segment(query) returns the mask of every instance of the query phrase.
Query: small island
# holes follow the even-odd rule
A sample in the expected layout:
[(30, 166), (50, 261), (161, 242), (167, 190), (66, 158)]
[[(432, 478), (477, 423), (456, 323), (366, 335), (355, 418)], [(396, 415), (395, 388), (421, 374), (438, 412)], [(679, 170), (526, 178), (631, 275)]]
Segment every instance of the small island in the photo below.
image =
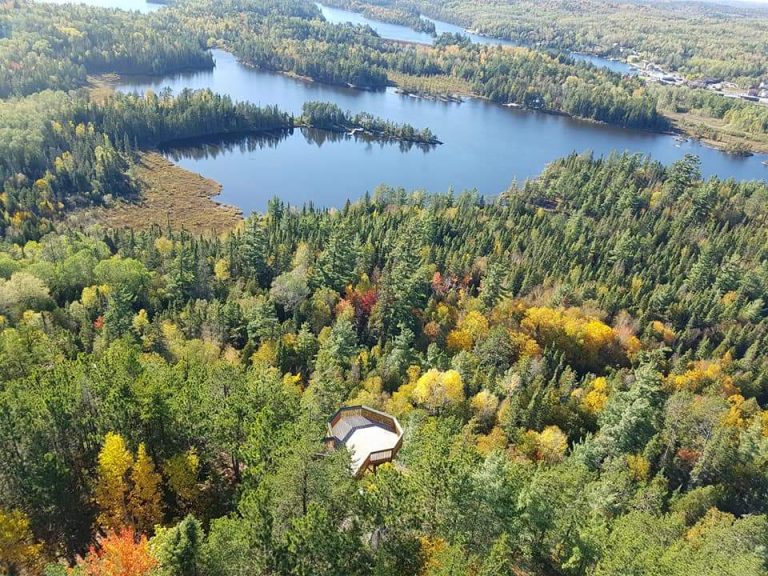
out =
[(375, 138), (396, 140), (434, 146), (442, 143), (429, 128), (417, 129), (408, 124), (400, 124), (385, 120), (364, 112), (353, 115), (350, 111), (344, 111), (336, 104), (324, 102), (308, 102), (303, 105), (303, 115), (295, 121), (295, 125), (301, 127), (310, 127), (328, 131), (353, 135), (360, 134), (371, 136)]

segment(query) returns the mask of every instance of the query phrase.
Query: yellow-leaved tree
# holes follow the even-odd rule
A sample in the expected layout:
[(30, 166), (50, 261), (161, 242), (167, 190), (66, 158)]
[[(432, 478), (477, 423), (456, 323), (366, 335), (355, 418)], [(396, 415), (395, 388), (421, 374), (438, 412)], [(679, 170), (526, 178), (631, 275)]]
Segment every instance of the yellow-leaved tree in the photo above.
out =
[(40, 560), (41, 545), (35, 542), (29, 526), (29, 520), (23, 512), (16, 510), (6, 511), (0, 508), (0, 574), (14, 574), (24, 570), (34, 574)]
[(626, 354), (617, 335), (612, 328), (597, 319), (586, 316), (576, 307), (563, 310), (544, 307), (531, 307), (525, 311), (525, 316), (521, 322), (521, 327), (542, 346), (552, 346), (563, 351), (571, 364), (585, 370), (598, 371), (609, 365), (626, 362)]
[(581, 405), (584, 410), (590, 414), (595, 415), (601, 412), (607, 403), (608, 399), (608, 385), (606, 377), (597, 377), (589, 384), (588, 391), (581, 401)]
[(470, 405), (472, 412), (478, 423), (484, 430), (490, 430), (495, 422), (496, 414), (499, 404), (499, 400), (494, 394), (487, 390), (482, 390), (471, 399)]
[(568, 446), (568, 439), (564, 432), (557, 426), (553, 425), (544, 428), (538, 435), (538, 458), (552, 464), (562, 461)]
[(129, 473), (133, 463), (133, 458), (123, 438), (119, 434), (108, 432), (106, 436), (101, 450), (98, 457), (97, 474), (97, 480), (95, 488), (95, 499), (99, 509), (97, 521), (100, 526), (108, 530), (116, 530), (126, 525), (130, 517), (128, 510), (129, 496), (130, 492)]
[(106, 531), (118, 531), (126, 527), (130, 527), (140, 532), (150, 532), (155, 525), (161, 522), (163, 514), (160, 486), (161, 478), (143, 443), (139, 445), (135, 460), (125, 441), (121, 435), (110, 432), (106, 436), (98, 458), (95, 500), (99, 508), (97, 520), (100, 527)]
[(156, 470), (153, 461), (147, 453), (145, 445), (141, 443), (138, 448), (136, 460), (131, 473), (132, 486), (129, 503), (129, 507), (134, 528), (143, 533), (149, 533), (155, 525), (161, 523), (163, 514), (160, 490), (161, 476)]
[(421, 376), (416, 383), (412, 393), (412, 399), (431, 412), (436, 413), (463, 402), (465, 398), (463, 381), (460, 374), (455, 369), (442, 372), (436, 369), (431, 369)]
[(176, 496), (182, 507), (193, 507), (199, 494), (198, 482), (198, 477), (200, 466), (199, 457), (194, 449), (191, 449), (186, 452), (178, 454), (167, 461), (164, 467), (164, 473), (167, 478), (169, 488)]

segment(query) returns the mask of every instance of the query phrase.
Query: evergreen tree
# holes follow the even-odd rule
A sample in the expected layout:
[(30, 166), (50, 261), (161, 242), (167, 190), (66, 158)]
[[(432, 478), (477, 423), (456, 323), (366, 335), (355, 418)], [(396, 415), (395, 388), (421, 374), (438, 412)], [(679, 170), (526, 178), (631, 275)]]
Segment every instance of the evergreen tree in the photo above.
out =
[(201, 576), (205, 573), (205, 535), (200, 522), (193, 516), (188, 516), (172, 528), (159, 528), (150, 542), (150, 547), (154, 556), (159, 562), (158, 576)]
[(354, 277), (357, 256), (355, 240), (351, 228), (344, 222), (339, 222), (332, 229), (325, 248), (318, 257), (315, 273), (315, 281), (317, 285), (327, 287), (337, 292), (342, 292), (346, 286)]

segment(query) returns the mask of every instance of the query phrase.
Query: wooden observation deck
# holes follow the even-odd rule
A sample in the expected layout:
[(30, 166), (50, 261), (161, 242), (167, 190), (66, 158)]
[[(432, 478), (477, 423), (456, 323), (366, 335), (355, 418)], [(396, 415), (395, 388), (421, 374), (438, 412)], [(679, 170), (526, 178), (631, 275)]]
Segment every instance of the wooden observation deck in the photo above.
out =
[(352, 456), (352, 472), (359, 478), (368, 469), (375, 469), (378, 465), (391, 461), (395, 456), (401, 447), (403, 433), (400, 425), (396, 418), (383, 412), (364, 406), (350, 406), (339, 409), (328, 422), (328, 435), (325, 441), (334, 448), (341, 444), (346, 446)]

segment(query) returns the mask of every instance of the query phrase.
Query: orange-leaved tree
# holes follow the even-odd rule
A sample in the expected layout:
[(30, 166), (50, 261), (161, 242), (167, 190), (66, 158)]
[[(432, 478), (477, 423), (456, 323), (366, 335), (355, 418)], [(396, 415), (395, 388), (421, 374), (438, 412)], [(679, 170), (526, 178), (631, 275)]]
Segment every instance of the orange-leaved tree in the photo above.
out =
[(97, 545), (91, 547), (86, 557), (78, 563), (78, 567), (86, 576), (147, 576), (153, 573), (158, 564), (157, 560), (151, 554), (146, 536), (142, 535), (137, 538), (132, 530), (126, 529), (108, 532), (107, 536), (100, 538)]

